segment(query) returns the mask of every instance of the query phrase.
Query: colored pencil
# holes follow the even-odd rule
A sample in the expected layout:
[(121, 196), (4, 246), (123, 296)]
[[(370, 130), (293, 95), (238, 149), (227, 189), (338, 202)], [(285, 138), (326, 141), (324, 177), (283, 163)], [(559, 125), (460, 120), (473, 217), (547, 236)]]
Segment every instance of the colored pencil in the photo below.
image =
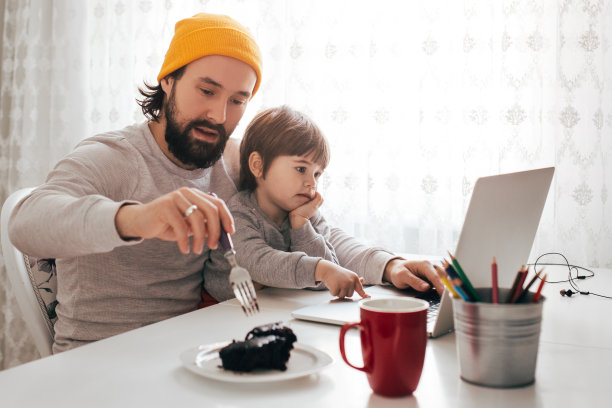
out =
[(497, 265), (495, 256), (494, 258), (493, 256), (492, 265), (491, 263), (492, 285), (492, 303), (494, 304), (498, 304), (498, 271)]
[(521, 275), (518, 284), (513, 293), (510, 303), (516, 303), (517, 300), (521, 293), (523, 289), (523, 285), (529, 268), (525, 268), (525, 269), (521, 271)]
[(547, 274), (545, 274), (541, 279), (541, 281), (535, 294), (532, 299), (532, 303), (537, 303), (539, 300), (541, 296), (542, 289), (544, 285), (545, 281), (546, 283)]
[(462, 269), (457, 259), (455, 259), (453, 255), (449, 252), (448, 252), (455, 270), (464, 284), (467, 290), (472, 297), (477, 301), (481, 301), (480, 297), (472, 285)]
[(461, 287), (457, 285), (453, 288), (455, 288), (455, 290), (463, 300), (470, 302), (473, 301), (461, 288)]
[(534, 276), (525, 287), (517, 298), (516, 303), (520, 303), (527, 295), (529, 292), (530, 288), (537, 279), (543, 270), (545, 268), (543, 268), (539, 271), (535, 272)]
[(444, 285), (454, 298), (459, 298), (460, 296), (456, 291), (452, 284), (449, 281), (444, 271), (440, 266), (436, 265), (434, 265), (434, 267), (441, 279)]
[(511, 303), (511, 300), (520, 280), (523, 271), (523, 267), (521, 267), (521, 268), (517, 273), (511, 288), (507, 296), (505, 303)]
[(445, 271), (449, 277), (449, 281), (453, 284), (456, 291), (464, 300), (469, 301), (476, 301), (467, 291), (462, 281), (459, 277), (451, 264), (443, 258), (443, 266)]

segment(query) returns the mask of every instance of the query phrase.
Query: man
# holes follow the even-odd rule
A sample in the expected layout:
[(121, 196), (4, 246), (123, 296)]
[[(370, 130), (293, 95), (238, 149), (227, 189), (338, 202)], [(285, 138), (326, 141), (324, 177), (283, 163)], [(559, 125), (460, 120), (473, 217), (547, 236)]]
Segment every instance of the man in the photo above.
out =
[[(9, 226), (10, 240), (23, 252), (38, 258), (56, 258), (58, 284), (54, 347), (55, 353), (194, 310), (201, 300), (200, 289), (206, 273), (201, 267), (211, 251), (217, 247), (221, 226), (230, 233), (234, 232), (233, 220), (224, 203), (237, 191), (222, 156), (228, 139), (243, 115), (249, 101), (257, 91), (261, 82), (261, 54), (256, 42), (244, 27), (229, 17), (202, 13), (176, 23), (174, 36), (157, 79), (159, 84), (141, 91), (144, 97), (140, 103), (149, 121), (85, 139), (52, 170), (46, 182), (20, 203), (13, 214)], [(426, 277), (438, 288), (443, 288), (431, 266), (425, 263), (408, 263), (381, 250), (365, 260), (381, 271), (379, 281), (365, 283), (382, 283), (384, 279), (400, 287), (413, 286), (420, 291), (430, 286), (416, 276)], [(359, 243), (344, 234), (338, 234), (338, 245), (348, 251)], [(206, 193), (215, 192), (219, 199)]]

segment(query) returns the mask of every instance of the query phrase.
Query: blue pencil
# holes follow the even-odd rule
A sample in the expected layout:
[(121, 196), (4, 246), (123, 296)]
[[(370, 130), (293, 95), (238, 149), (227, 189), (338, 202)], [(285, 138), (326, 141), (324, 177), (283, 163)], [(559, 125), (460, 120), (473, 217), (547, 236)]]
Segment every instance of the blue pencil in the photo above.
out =
[(445, 260), (444, 261), (443, 266), (445, 270), (449, 277), (449, 281), (453, 284), (456, 291), (464, 300), (469, 301), (475, 301), (475, 299), (470, 295), (468, 291), (464, 289), (463, 281), (461, 279), (457, 274), (452, 265)]

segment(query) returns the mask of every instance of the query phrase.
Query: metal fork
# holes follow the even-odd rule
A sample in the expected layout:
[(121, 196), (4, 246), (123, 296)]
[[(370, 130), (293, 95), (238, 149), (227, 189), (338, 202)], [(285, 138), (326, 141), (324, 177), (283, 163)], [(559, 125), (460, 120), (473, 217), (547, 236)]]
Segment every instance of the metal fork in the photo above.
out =
[(254, 287), (249, 273), (245, 268), (238, 266), (235, 254), (236, 254), (230, 235), (221, 226), (221, 232), (219, 244), (224, 253), (225, 258), (227, 259), (231, 267), (229, 278), (234, 293), (241, 305), (244, 313), (248, 316), (260, 311), (259, 308)]

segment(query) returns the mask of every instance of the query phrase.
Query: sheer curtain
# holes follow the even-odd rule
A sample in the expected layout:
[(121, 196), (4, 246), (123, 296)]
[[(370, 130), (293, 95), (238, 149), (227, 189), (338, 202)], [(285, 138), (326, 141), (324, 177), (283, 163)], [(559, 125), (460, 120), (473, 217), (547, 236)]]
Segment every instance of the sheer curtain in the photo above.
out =
[[(575, 264), (612, 268), (612, 206), (609, 200), (612, 148), (612, 2), (608, 0), (546, 0), (490, 2), (486, 0), (378, 1), (284, 1), (280, 0), (140, 1), (5, 1), (3, 9), (0, 139), (0, 200), (18, 188), (39, 184), (56, 161), (84, 137), (144, 120), (134, 100), (142, 80), (154, 81), (177, 20), (201, 11), (228, 14), (249, 27), (259, 42), (264, 56), (264, 80), (234, 137), (240, 137), (245, 126), (259, 109), (286, 103), (309, 114), (323, 128), (332, 146), (332, 159), (320, 186), (325, 202), (323, 210), (329, 220), (359, 238), (403, 253), (439, 254), (454, 248), (475, 179), (480, 176), (554, 165), (557, 169), (531, 257), (546, 251), (561, 251)], [(3, 268), (0, 264), (0, 367), (9, 367), (37, 357), (25, 333)]]

